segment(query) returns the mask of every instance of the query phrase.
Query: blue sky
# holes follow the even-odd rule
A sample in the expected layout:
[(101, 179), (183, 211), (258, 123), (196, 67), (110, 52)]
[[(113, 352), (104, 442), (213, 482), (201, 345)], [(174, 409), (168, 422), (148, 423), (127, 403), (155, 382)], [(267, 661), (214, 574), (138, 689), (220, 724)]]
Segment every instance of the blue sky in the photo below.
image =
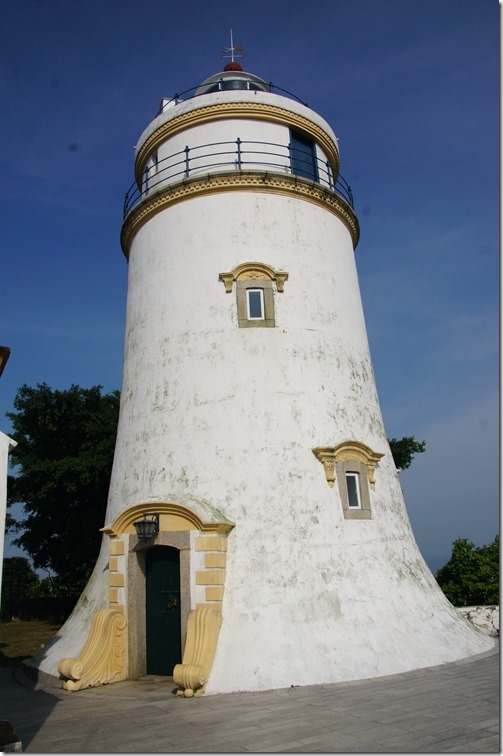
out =
[(464, 536), (479, 545), (493, 540), (499, 525), (499, 310), (499, 4), (494, 0), (320, 0), (311, 6), (296, 1), (191, 3), (151, 0), (4, 0), (0, 13), (1, 181), (0, 343), (13, 351), (0, 383), (0, 430), (11, 432), (5, 412), (10, 411), (18, 387), (46, 381), (53, 389), (101, 384), (105, 390), (120, 388), (127, 272), (119, 241), (123, 197), (133, 178), (133, 145), (158, 108), (160, 99), (196, 85), (222, 68), (221, 51), (229, 42), (229, 29), (244, 49), (243, 68), (298, 95), (329, 122), (340, 140), (342, 173), (352, 186), (362, 233), (356, 256), (376, 379), (388, 437), (411, 435), (427, 441), (427, 449), (401, 477), (407, 506), (418, 544), (433, 570), (448, 561), (453, 539)]

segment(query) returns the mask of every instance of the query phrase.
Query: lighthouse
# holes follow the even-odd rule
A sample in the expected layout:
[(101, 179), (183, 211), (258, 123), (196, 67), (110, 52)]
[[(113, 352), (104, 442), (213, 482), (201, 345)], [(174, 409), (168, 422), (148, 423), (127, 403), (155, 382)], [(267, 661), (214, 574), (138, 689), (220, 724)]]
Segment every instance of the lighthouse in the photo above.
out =
[(360, 228), (349, 185), (341, 176), (338, 140), (330, 125), (306, 104), (244, 69), (234, 59), (192, 92), (162, 101), (159, 113), (140, 136), (135, 150), (133, 187), (126, 197), (121, 242), (128, 265), (128, 290), (120, 418), (102, 547), (96, 568), (74, 612), (35, 666), (72, 690), (149, 675), (173, 678), (180, 696), (250, 691), (370, 678), (448, 662), (487, 650), (494, 643), (464, 620), (442, 594), (419, 552), (412, 532), (379, 406), (355, 263)]

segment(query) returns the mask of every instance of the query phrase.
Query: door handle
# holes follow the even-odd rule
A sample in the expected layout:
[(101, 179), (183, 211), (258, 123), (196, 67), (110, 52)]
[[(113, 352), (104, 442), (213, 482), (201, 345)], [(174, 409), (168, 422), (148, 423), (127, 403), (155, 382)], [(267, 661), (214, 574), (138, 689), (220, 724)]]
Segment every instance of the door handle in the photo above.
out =
[(166, 608), (171, 609), (175, 608), (178, 604), (179, 596), (179, 592), (173, 591), (164, 590), (160, 593), (166, 596)]

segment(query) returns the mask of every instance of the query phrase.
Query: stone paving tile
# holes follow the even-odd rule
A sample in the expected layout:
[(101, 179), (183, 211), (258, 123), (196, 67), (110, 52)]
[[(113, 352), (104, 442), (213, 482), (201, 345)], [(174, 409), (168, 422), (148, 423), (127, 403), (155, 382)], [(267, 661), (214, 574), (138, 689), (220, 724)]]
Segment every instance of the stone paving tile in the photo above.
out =
[(289, 731), (299, 729), (305, 727), (312, 728), (312, 723), (306, 720), (298, 720), (281, 719), (278, 721), (273, 720), (267, 723), (261, 722), (257, 727), (262, 733), (273, 733), (277, 731)]
[(332, 732), (330, 733), (321, 733), (307, 737), (302, 737), (301, 741), (309, 753), (313, 747), (326, 749), (328, 747), (332, 747), (341, 750), (342, 748), (353, 749), (358, 743), (358, 739), (353, 735)]
[[(229, 744), (231, 745), (221, 745), (218, 749), (218, 753), (241, 753), (239, 752), (250, 753), (246, 749), (239, 745)], [(198, 749), (190, 749), (186, 751), (181, 751), (184, 753), (193, 753), (195, 752), (208, 753), (208, 748), (200, 748)]]
[(402, 750), (406, 751), (410, 749), (412, 750), (419, 749), (420, 745), (438, 745), (439, 741), (434, 735), (410, 733), (405, 737), (402, 735), (382, 741), (386, 743), (390, 748), (398, 747)]
[[(389, 747), (373, 741), (358, 741), (358, 745), (353, 750), (354, 752), (363, 753), (393, 753), (395, 752), (400, 753), (404, 752), (403, 748), (390, 749)], [(334, 752), (341, 752), (342, 749), (334, 749)], [(346, 753), (346, 750), (342, 751), (342, 752)]]
[(500, 724), (496, 724), (485, 728), (487, 730), (492, 733), (500, 733)]
[(480, 733), (472, 733), (472, 735), (467, 735), (466, 732), (458, 735), (439, 739), (437, 745), (438, 749), (442, 752), (453, 747), (456, 747), (461, 750), (466, 748), (470, 749), (473, 747), (477, 747), (474, 744), (488, 737), (486, 732), (483, 739)]
[(263, 732), (259, 730), (255, 733), (251, 733), (240, 739), (243, 746), (248, 750), (253, 750), (261, 749), (265, 746), (288, 742), (295, 741), (295, 745), (299, 745), (301, 741), (294, 733), (287, 730), (272, 733), (268, 732)]
[(471, 729), (488, 729), (494, 727), (499, 731), (500, 723), (499, 715), (491, 718), (484, 719), (482, 718), (473, 720), (473, 723), (470, 723), (465, 720), (465, 726)]
[(290, 752), (291, 748), (297, 748), (302, 745), (300, 741), (294, 740), (289, 741), (285, 739), (272, 742), (265, 744), (253, 745), (251, 748), (245, 745), (245, 749), (249, 752), (256, 753)]
[(500, 744), (500, 740), (499, 735), (494, 733), (490, 734), (483, 735), (483, 737), (481, 732), (481, 736), (479, 739), (472, 741), (471, 745), (477, 749), (484, 748), (498, 748), (499, 751)]
[(404, 717), (391, 721), (383, 720), (378, 720), (381, 722), (388, 725), (389, 727), (393, 727), (397, 726), (402, 729), (412, 734), (416, 732), (424, 731), (432, 727), (436, 727), (437, 723), (436, 719), (433, 715), (419, 716), (417, 715)]
[(387, 725), (383, 725), (379, 727), (376, 727), (371, 724), (367, 727), (362, 728), (360, 732), (366, 739), (370, 738), (374, 738), (379, 742), (383, 742), (384, 739), (399, 737), (401, 736), (403, 740), (411, 738), (412, 734), (411, 732), (401, 728), (395, 727), (391, 727)]
[(494, 753), (501, 753), (501, 746), (499, 738), (495, 738), (490, 741), (487, 738), (480, 742), (476, 742), (472, 745), (476, 746), (474, 749), (475, 752)]
[(138, 753), (201, 752), (242, 752), (253, 744), (262, 751), (329, 752), (484, 752), (498, 752), (499, 739), (498, 676), (498, 656), (489, 653), (485, 658), (367, 681), (208, 697), (188, 700), (173, 696), (171, 685), (130, 681), (76, 693), (40, 687), (24, 687), (0, 670), (0, 712), (16, 726), (22, 725), (23, 748), (27, 752), (134, 752)]

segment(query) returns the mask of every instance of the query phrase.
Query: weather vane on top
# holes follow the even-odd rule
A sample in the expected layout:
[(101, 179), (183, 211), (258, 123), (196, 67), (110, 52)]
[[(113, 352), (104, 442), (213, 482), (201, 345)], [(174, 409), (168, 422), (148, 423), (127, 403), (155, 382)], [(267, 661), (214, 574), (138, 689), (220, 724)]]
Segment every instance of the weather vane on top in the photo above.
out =
[(230, 31), (230, 47), (223, 47), (222, 58), (231, 58), (231, 61), (234, 62), (235, 58), (242, 58), (243, 48), (241, 44), (234, 46), (232, 28)]

